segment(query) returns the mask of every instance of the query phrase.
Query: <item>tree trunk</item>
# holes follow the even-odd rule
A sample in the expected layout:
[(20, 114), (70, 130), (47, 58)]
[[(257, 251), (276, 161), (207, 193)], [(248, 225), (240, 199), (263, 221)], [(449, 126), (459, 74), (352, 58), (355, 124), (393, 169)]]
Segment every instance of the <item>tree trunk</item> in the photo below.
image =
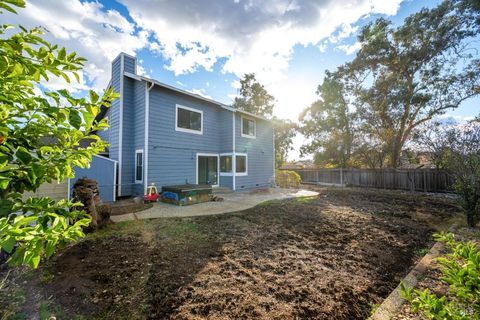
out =
[(400, 141), (402, 139), (395, 138), (395, 141), (391, 149), (390, 160), (390, 166), (393, 168), (397, 168), (399, 165), (401, 152), (403, 145)]
[(88, 228), (85, 229), (86, 232), (94, 231), (103, 227), (108, 224), (110, 217), (110, 211), (108, 206), (102, 205), (99, 192), (98, 186), (96, 181), (91, 179), (85, 178), (80, 178), (75, 184), (73, 188), (73, 195), (74, 201), (81, 202), (85, 207), (77, 209), (84, 210), (91, 216), (92, 220)]
[(472, 227), (471, 228), (475, 227), (475, 211), (473, 210), (469, 210), (466, 212), (467, 216), (467, 223), (468, 227)]

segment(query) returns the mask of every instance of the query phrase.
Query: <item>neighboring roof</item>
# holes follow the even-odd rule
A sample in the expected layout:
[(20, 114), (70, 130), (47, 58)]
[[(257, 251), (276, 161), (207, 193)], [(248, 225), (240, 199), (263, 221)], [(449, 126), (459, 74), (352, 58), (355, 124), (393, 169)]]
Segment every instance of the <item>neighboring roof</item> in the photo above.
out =
[(161, 82), (160, 81), (143, 76), (141, 76), (128, 72), (124, 72), (124, 75), (139, 81), (145, 81), (150, 82), (154, 84), (182, 94), (190, 96), (210, 103), (232, 112), (236, 112), (244, 114), (249, 116), (267, 121), (271, 121), (271, 120), (261, 116), (257, 115), (238, 109), (232, 107), (212, 99), (181, 89), (175, 87)]

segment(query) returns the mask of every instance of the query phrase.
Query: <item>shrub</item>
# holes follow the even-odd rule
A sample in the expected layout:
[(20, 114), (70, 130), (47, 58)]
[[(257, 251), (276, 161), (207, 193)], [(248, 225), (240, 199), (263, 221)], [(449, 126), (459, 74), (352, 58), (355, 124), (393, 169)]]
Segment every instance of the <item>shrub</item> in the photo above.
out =
[[(13, 265), (24, 264), (36, 269), (42, 257), (51, 257), (56, 248), (84, 236), (82, 229), (90, 224), (90, 217), (80, 210), (74, 208), (80, 204), (65, 200), (55, 201), (47, 197), (31, 197), (24, 199), (21, 194), (28, 191), (34, 192), (44, 183), (59, 182), (74, 176), (74, 167), (87, 168), (93, 156), (104, 150), (107, 145), (95, 133), (108, 127), (106, 119), (95, 121), (101, 110), (110, 106), (111, 102), (119, 96), (111, 89), (105, 90), (103, 97), (90, 90), (88, 97), (74, 97), (67, 90), (49, 91), (44, 90), (42, 96), (35, 91), (54, 77), (63, 79), (67, 82), (79, 79), (85, 60), (72, 52), (49, 43), (43, 38), (44, 30), (40, 28), (26, 29), (20, 26), (18, 31), (11, 30), (13, 26), (1, 23), (0, 28), (0, 251), (9, 254), (8, 262)], [(24, 0), (0, 0), (0, 15), (6, 10), (15, 13), (15, 7), (23, 8), (26, 4)], [(89, 146), (81, 146), (84, 141), (89, 141)]]
[(294, 188), (299, 187), (299, 186), (301, 182), (301, 178), (299, 174), (294, 171), (282, 170), (276, 170), (276, 184), (281, 187), (284, 188)]
[(443, 296), (439, 297), (435, 294), (431, 293), (429, 289), (421, 290), (410, 288), (405, 288), (402, 283), (401, 289), (402, 297), (411, 303), (414, 312), (421, 312), (429, 319), (480, 319), (480, 253), (477, 244), (472, 241), (467, 242), (459, 241), (455, 241), (453, 234), (451, 233), (446, 234), (442, 233), (434, 236), (436, 240), (445, 243), (449, 253), (444, 256), (437, 259), (440, 269), (442, 275), (441, 280), (447, 283), (449, 287), (447, 296)]

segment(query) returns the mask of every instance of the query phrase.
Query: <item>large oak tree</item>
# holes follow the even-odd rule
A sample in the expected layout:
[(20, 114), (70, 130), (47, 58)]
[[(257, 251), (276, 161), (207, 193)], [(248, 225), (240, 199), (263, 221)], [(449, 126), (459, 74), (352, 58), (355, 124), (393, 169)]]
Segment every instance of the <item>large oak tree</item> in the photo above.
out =
[(315, 154), (315, 164), (322, 166), (334, 166), (345, 167), (351, 165), (351, 157), (355, 130), (354, 129), (355, 113), (349, 105), (350, 103), (346, 94), (344, 85), (335, 73), (331, 73), (327, 71), (324, 81), (317, 89), (318, 100), (302, 112), (299, 118), (301, 124), (300, 131), (311, 142), (301, 147), (301, 154)]
[(388, 165), (396, 168), (399, 164), (401, 152), (412, 133), (418, 126), (447, 111), (456, 108), (465, 100), (480, 93), (480, 61), (476, 52), (470, 48), (469, 40), (473, 39), (478, 34), (478, 11), (469, 6), (465, 1), (445, 1), (433, 9), (424, 9), (406, 18), (403, 25), (394, 28), (386, 19), (379, 19), (364, 28), (359, 37), (362, 47), (353, 61), (340, 68), (339, 72), (356, 99), (356, 110), (362, 120), (361, 131), (373, 134), (374, 139), (381, 141), (388, 154)]
[(480, 62), (477, 51), (471, 49), (471, 43), (478, 35), (480, 23), (478, 2), (468, 0), (444, 1), (434, 9), (424, 9), (406, 18), (402, 25), (394, 27), (391, 22), (382, 18), (364, 27), (358, 38), (361, 48), (353, 61), (345, 64), (332, 73), (328, 72), (318, 91), (320, 99), (305, 111), (302, 120), (302, 131), (311, 141), (302, 148), (306, 152), (313, 152), (321, 155), (320, 159), (335, 160), (339, 166), (344, 164), (353, 157), (364, 166), (375, 167), (389, 166), (398, 167), (401, 153), (417, 128), (431, 119), (459, 106), (462, 102), (480, 93)]
[(278, 169), (287, 159), (288, 153), (292, 148), (293, 140), (292, 140), (296, 133), (296, 124), (289, 120), (272, 117), (273, 110), (275, 103), (275, 99), (257, 79), (255, 74), (251, 73), (244, 75), (240, 81), (240, 85), (239, 96), (235, 98), (233, 105), (236, 108), (257, 115), (268, 118), (272, 121), (274, 129), (275, 157), (275, 165)]

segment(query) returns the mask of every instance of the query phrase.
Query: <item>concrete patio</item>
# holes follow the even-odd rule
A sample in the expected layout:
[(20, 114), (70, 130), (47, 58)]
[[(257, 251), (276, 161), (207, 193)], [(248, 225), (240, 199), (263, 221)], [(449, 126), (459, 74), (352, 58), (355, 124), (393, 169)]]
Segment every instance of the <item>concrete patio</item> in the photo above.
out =
[(111, 221), (116, 222), (127, 221), (132, 220), (171, 217), (185, 217), (220, 214), (245, 210), (253, 207), (265, 201), (278, 200), (293, 198), (315, 196), (319, 193), (307, 190), (299, 189), (270, 188), (270, 189), (251, 191), (241, 191), (232, 193), (218, 194), (225, 200), (220, 202), (208, 202), (187, 206), (177, 206), (160, 202), (154, 203), (152, 208), (140, 212), (121, 215), (111, 216)]

